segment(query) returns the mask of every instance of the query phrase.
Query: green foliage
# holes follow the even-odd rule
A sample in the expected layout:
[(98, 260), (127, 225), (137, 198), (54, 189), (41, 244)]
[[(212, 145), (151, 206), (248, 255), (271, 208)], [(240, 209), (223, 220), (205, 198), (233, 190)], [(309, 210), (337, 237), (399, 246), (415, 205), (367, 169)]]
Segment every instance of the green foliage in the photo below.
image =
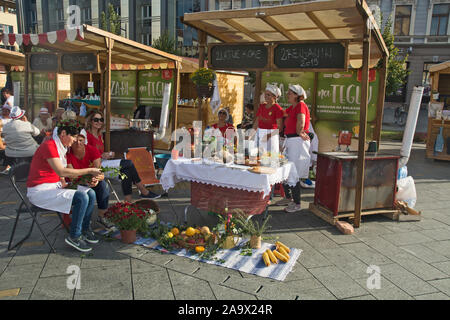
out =
[(170, 36), (169, 32), (165, 31), (164, 33), (160, 35), (161, 36), (153, 41), (152, 42), (152, 47), (165, 52), (177, 55), (181, 55), (181, 54), (180, 50), (176, 48), (176, 42), (174, 38)]
[(272, 216), (269, 216), (264, 220), (262, 224), (258, 222), (251, 219), (247, 219), (247, 215), (241, 210), (239, 209), (235, 209), (236, 214), (235, 218), (236, 220), (236, 224), (240, 226), (243, 231), (244, 234), (248, 234), (252, 236), (262, 236), (262, 235), (270, 226), (267, 224), (271, 217)]
[(212, 85), (212, 83), (215, 77), (216, 76), (214, 71), (210, 69), (206, 68), (201, 68), (197, 70), (190, 76), (190, 78), (196, 86), (197, 85)]
[[(386, 96), (394, 94), (404, 85), (407, 80), (407, 76), (411, 72), (405, 68), (406, 62), (409, 56), (399, 57), (399, 52), (398, 48), (394, 44), (395, 38), (392, 31), (392, 22), (389, 17), (386, 22), (382, 35), (385, 43), (389, 51), (389, 56), (387, 66), (386, 94)], [(381, 62), (380, 60), (378, 67), (380, 66)], [(382, 16), (380, 20), (383, 20)]]
[(113, 4), (109, 4), (108, 7), (108, 13), (102, 12), (100, 18), (100, 28), (107, 31), (117, 35), (121, 35), (121, 17), (115, 12)]

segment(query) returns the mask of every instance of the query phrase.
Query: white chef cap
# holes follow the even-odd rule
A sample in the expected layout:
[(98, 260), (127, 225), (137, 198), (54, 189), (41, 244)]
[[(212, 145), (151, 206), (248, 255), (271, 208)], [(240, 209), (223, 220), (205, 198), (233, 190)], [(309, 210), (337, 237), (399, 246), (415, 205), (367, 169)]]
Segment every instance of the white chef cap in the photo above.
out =
[(268, 83), (267, 82), (266, 88), (265, 90), (270, 92), (278, 98), (281, 96), (281, 90), (275, 85)]
[(293, 92), (299, 96), (304, 96), (305, 101), (307, 98), (306, 92), (300, 85), (296, 84), (297, 85), (289, 85), (289, 90), (293, 91)]

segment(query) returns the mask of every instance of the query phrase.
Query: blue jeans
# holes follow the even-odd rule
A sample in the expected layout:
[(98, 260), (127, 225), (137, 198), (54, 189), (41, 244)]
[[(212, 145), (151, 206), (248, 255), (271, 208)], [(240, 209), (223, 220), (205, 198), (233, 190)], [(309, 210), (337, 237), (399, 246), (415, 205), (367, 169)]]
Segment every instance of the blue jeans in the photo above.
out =
[(98, 209), (105, 210), (108, 208), (109, 203), (109, 199), (110, 191), (107, 183), (103, 180), (99, 182), (97, 186), (92, 188), (92, 190), (94, 190), (96, 196)]
[(96, 196), (94, 191), (91, 188), (88, 192), (76, 191), (73, 198), (72, 203), (72, 221), (70, 225), (70, 236), (72, 239), (76, 239), (81, 236), (82, 231), (86, 231), (89, 230), (91, 217), (96, 199)]

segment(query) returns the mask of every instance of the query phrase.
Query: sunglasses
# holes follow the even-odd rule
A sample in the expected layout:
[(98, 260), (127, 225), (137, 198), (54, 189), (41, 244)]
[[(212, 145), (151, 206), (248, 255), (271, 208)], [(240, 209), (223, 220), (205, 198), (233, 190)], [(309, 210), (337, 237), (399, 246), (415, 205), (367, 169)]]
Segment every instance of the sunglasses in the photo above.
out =
[(95, 122), (104, 122), (104, 118), (93, 118), (92, 121)]
[(219, 112), (218, 115), (225, 115), (228, 113), (224, 112)]

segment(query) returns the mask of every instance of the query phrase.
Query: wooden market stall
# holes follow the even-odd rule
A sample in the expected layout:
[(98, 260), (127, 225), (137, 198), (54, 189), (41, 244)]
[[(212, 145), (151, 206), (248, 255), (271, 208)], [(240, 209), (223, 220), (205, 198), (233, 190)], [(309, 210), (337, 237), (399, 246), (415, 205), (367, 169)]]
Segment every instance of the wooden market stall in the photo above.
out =
[[(362, 203), (364, 181), (367, 115), (367, 110), (369, 91), (369, 69), (375, 67), (381, 59), (380, 79), (376, 115), (376, 124), (373, 136), (376, 141), (380, 140), (385, 88), (387, 61), (389, 53), (373, 15), (366, 2), (362, 0), (334, 0), (305, 2), (288, 5), (237, 10), (215, 11), (184, 14), (183, 22), (199, 31), (200, 53), (200, 67), (204, 64), (207, 42), (207, 35), (223, 43), (209, 43), (208, 48), (208, 66), (214, 69), (256, 71), (255, 111), (259, 105), (259, 94), (261, 90), (261, 76), (263, 71), (283, 71), (292, 72), (299, 71), (326, 72), (345, 71), (349, 68), (361, 69), (361, 100), (359, 116), (359, 131), (358, 150), (355, 165), (355, 193), (350, 201), (354, 201), (351, 215), (354, 219), (354, 226), (359, 227), (362, 214), (370, 214), (366, 211), (362, 212)], [(321, 210), (317, 204), (311, 205)], [(394, 207), (388, 208), (394, 212)]]
[[(432, 90), (430, 103), (429, 105), (430, 111), (428, 115), (427, 145), (426, 152), (427, 158), (450, 161), (450, 60), (430, 67), (431, 89)], [(442, 150), (436, 146), (436, 141), (440, 139), (443, 143)]]
[[(114, 64), (143, 66), (151, 64), (164, 64), (173, 71), (175, 79), (171, 92), (171, 98), (174, 107), (171, 111), (172, 115), (172, 130), (176, 127), (177, 97), (179, 89), (179, 74), (181, 58), (176, 56), (88, 25), (83, 25), (77, 28), (60, 30), (43, 34), (7, 34), (6, 41), (10, 43), (17, 42), (18, 46), (23, 46), (26, 57), (25, 67), (24, 108), (28, 111), (30, 102), (30, 95), (29, 90), (28, 77), (29, 72), (36, 72), (49, 71), (70, 74), (87, 74), (91, 80), (94, 76), (99, 78), (100, 109), (104, 111), (106, 116), (105, 151), (113, 150), (117, 142), (112, 143), (111, 138), (111, 65)], [(32, 46), (38, 47), (47, 50), (46, 52), (34, 53), (30, 52)], [(153, 133), (149, 133), (149, 139), (153, 139)], [(5, 41), (4, 37), (0, 38)]]
[(6, 85), (7, 79), (11, 72), (17, 67), (23, 67), (25, 63), (25, 57), (22, 53), (1, 48), (0, 49), (0, 88)]

